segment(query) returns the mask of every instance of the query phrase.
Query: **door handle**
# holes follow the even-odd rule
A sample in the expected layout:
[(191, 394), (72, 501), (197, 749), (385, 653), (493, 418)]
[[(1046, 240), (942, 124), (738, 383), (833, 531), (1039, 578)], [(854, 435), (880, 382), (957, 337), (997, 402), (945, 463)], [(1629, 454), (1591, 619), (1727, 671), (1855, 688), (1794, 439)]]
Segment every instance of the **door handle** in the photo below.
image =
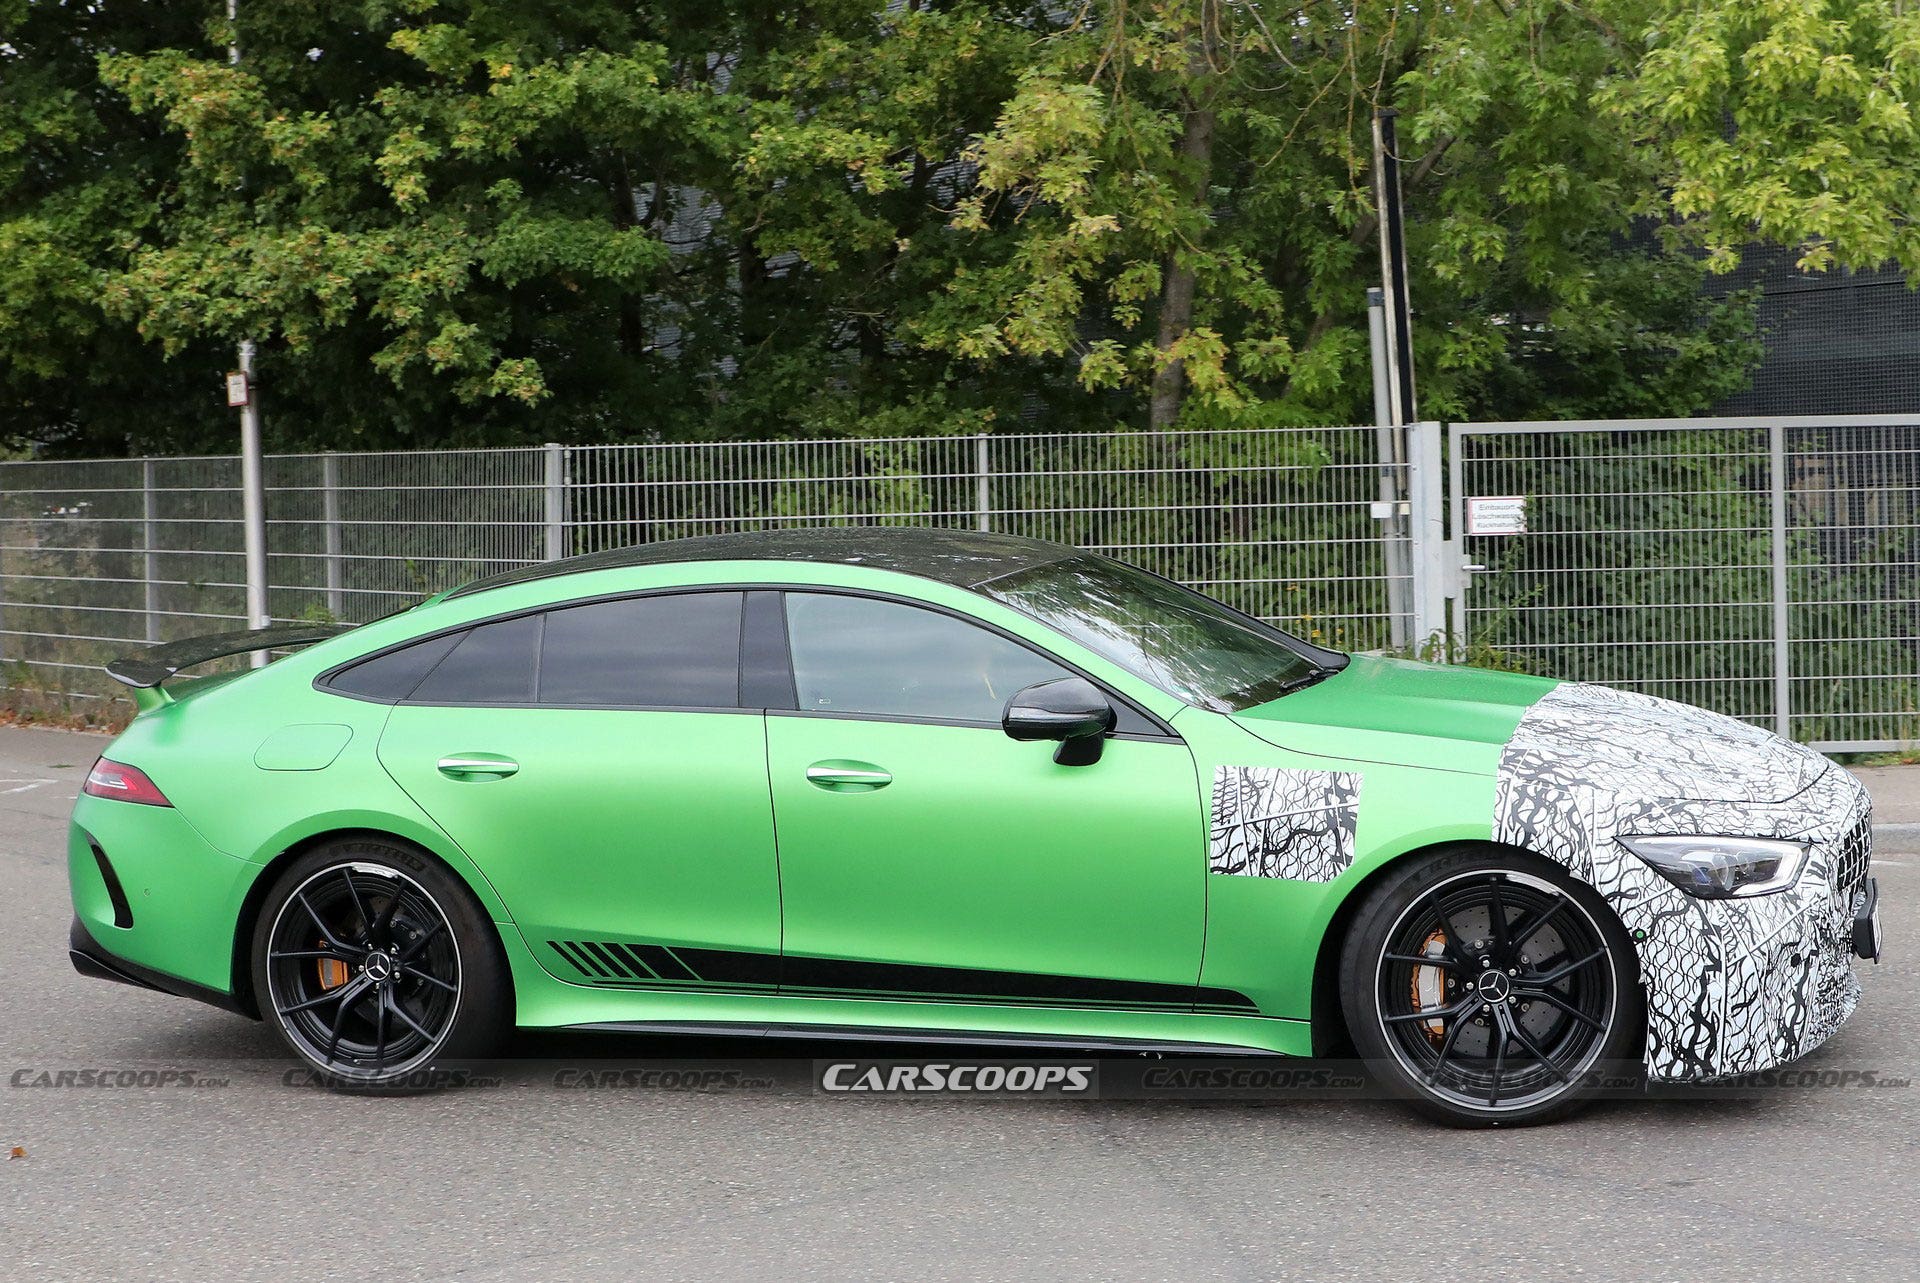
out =
[(518, 763), (502, 755), (483, 753), (462, 753), (441, 758), (436, 765), (440, 773), (450, 778), (460, 780), (482, 780), (503, 778), (515, 774), (520, 768)]
[(893, 781), (890, 773), (869, 763), (843, 760), (828, 760), (815, 763), (806, 768), (805, 777), (810, 784), (828, 791), (843, 792), (874, 791)]

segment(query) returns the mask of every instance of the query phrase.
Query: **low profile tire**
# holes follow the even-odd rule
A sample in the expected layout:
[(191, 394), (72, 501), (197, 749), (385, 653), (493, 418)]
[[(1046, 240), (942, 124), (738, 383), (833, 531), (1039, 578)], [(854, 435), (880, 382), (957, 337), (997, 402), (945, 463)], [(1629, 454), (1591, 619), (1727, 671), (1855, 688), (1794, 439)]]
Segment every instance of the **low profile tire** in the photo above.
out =
[(1355, 1047), (1381, 1081), (1419, 1111), (1449, 1125), (1472, 1127), (1529, 1125), (1561, 1118), (1592, 1097), (1599, 1075), (1637, 1065), (1644, 1022), (1635, 955), (1630, 938), (1598, 895), (1546, 860), (1514, 852), (1460, 848), (1411, 860), (1374, 889), (1357, 913), (1342, 947), (1340, 980), (1343, 1009)]
[(279, 877), (262, 906), (252, 941), (252, 979), (262, 1016), (321, 1081), (336, 1090), (387, 1093), (430, 1090), (447, 1082), (449, 1064), (488, 1056), (498, 1048), (510, 1020), (511, 992), (504, 958), (491, 922), (465, 886), (437, 862), (408, 846), (369, 837), (331, 842), (299, 857)]

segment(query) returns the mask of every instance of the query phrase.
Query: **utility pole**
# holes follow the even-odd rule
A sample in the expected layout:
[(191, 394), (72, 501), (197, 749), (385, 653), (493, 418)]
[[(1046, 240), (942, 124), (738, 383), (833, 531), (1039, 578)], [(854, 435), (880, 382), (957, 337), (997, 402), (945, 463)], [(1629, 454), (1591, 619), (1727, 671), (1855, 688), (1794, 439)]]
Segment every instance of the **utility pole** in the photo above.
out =
[[(247, 623), (250, 628), (262, 628), (268, 624), (265, 512), (260, 415), (253, 375), (256, 348), (253, 339), (242, 339), (238, 345), (238, 378), (229, 377), (228, 403), (240, 409), (241, 461)], [(238, 0), (227, 0), (230, 40), (228, 49), (230, 66), (238, 66), (241, 58), (237, 32)], [(253, 660), (257, 666), (267, 657), (256, 652)]]
[(1388, 389), (1394, 424), (1403, 425), (1415, 421), (1414, 379), (1403, 206), (1394, 108), (1381, 108), (1374, 113), (1373, 134), (1383, 300), (1386, 323)]
[(1382, 286), (1367, 291), (1380, 471), (1376, 515), (1383, 520), (1385, 563), (1387, 570), (1391, 643), (1396, 647), (1424, 643), (1414, 604), (1412, 528), (1408, 505), (1415, 485), (1406, 426), (1414, 421), (1414, 387), (1403, 207), (1394, 109), (1384, 108), (1375, 111), (1372, 126)]

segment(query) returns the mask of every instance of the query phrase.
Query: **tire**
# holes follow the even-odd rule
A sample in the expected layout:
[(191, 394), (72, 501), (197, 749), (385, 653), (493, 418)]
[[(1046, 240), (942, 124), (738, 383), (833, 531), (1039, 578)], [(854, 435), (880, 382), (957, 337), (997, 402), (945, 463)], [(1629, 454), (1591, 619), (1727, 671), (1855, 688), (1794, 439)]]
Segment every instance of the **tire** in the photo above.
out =
[(338, 1091), (396, 1094), (432, 1090), (458, 1079), (450, 1064), (489, 1056), (497, 1050), (511, 1021), (512, 995), (505, 959), (491, 921), (467, 888), (439, 862), (401, 842), (369, 836), (331, 841), (297, 858), (282, 872), (263, 903), (253, 933), (250, 972), (262, 1017), (321, 1082)]
[(1340, 990), (1347, 1026), (1359, 1054), (1388, 1089), (1434, 1120), (1460, 1127), (1528, 1126), (1564, 1117), (1592, 1098), (1601, 1076), (1637, 1071), (1645, 1021), (1635, 951), (1624, 929), (1598, 894), (1540, 857), (1489, 848), (1453, 848), (1410, 860), (1371, 892), (1351, 923), (1340, 957)]

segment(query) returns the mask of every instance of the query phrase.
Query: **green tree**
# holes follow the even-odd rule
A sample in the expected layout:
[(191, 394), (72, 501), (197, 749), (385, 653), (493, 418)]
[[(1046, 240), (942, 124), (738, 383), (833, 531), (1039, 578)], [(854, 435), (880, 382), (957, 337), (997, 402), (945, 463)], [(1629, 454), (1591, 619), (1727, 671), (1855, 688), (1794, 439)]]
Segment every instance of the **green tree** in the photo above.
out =
[(1224, 426), (1360, 420), (1370, 415), (1363, 290), (1376, 273), (1369, 123), (1377, 105), (1401, 110), (1422, 414), (1434, 417), (1689, 413), (1735, 389), (1755, 356), (1750, 299), (1711, 300), (1699, 284), (1754, 237), (1799, 248), (1808, 266), (1914, 261), (1916, 20), (1894, 0), (1472, 0), (1437, 8), (1391, 0), (1276, 6), (1220, 0), (1091, 0), (1068, 6), (953, 0), (620, 4), (607, 0), (244, 0), (236, 30), (214, 0), (168, 5), (0, 1), (0, 429), (68, 452), (225, 447), (217, 378), (237, 337), (260, 339), (270, 442), (284, 448), (978, 431), (1034, 420), (1051, 427)]
[[(974, 361), (1050, 356), (1072, 361), (1082, 386), (1143, 395), (1151, 425), (1327, 421), (1370, 415), (1362, 288), (1377, 272), (1370, 127), (1375, 107), (1401, 108), (1422, 413), (1436, 417), (1695, 412), (1735, 388), (1752, 358), (1751, 299), (1703, 300), (1700, 261), (1681, 241), (1635, 234), (1661, 211), (1671, 152), (1647, 146), (1646, 116), (1610, 90), (1635, 59), (1610, 24), (1571, 5), (1309, 5), (1269, 19), (1259, 5), (1163, 0), (1149, 4), (1085, 4), (1068, 27), (1045, 38), (1016, 95), (974, 150), (982, 180), (955, 225), (1001, 246), (996, 270), (956, 280), (922, 332), (926, 341)], [(1642, 24), (1661, 6), (1640, 4)]]
[(54, 4), (0, 0), (0, 438), (80, 452), (123, 449), (136, 422), (142, 446), (164, 451), (197, 444), (197, 421), (217, 396), (224, 358), (206, 335), (183, 341), (177, 361), (162, 361), (130, 319), (111, 316), (100, 307), (101, 293), (134, 246), (155, 242), (162, 234), (156, 201), (184, 163), (181, 139), (131, 111), (125, 98), (101, 82), (95, 58), (103, 50), (151, 51), (197, 40), (197, 19), (172, 5)]

